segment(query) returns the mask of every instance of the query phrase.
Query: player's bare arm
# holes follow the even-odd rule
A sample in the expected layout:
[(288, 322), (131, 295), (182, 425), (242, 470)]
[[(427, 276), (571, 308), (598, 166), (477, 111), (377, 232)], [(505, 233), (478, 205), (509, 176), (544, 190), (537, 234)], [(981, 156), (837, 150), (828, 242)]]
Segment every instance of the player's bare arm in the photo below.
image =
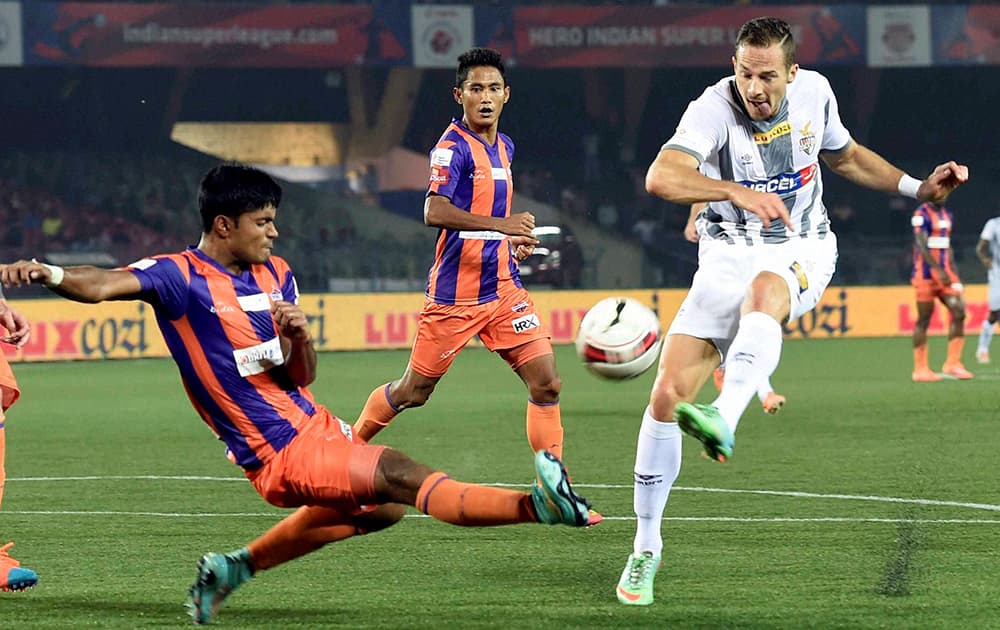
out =
[(759, 192), (736, 183), (709, 178), (700, 173), (698, 160), (693, 156), (680, 150), (666, 149), (660, 152), (648, 170), (645, 181), (647, 192), (671, 202), (683, 205), (714, 201), (730, 201), (734, 206), (758, 216), (767, 227), (772, 220), (779, 220), (791, 228), (789, 212), (778, 194)]
[[(821, 153), (823, 160), (833, 171), (859, 185), (891, 194), (899, 192), (900, 180), (906, 173), (869, 148), (852, 141), (841, 151)], [(953, 190), (968, 180), (968, 167), (951, 161), (937, 166), (931, 174), (921, 182), (916, 194), (918, 200), (939, 203), (944, 202)]]
[(107, 269), (91, 266), (60, 267), (31, 260), (21, 260), (14, 263), (0, 265), (0, 281), (6, 287), (18, 287), (31, 284), (43, 284), (52, 291), (71, 300), (87, 303), (96, 303), (108, 300), (120, 300), (135, 299), (141, 291), (141, 284), (137, 276), (131, 272), (123, 269)]
[(696, 219), (698, 215), (707, 205), (707, 203), (695, 203), (697, 204), (692, 204), (686, 224), (683, 233), (686, 240), (693, 243), (697, 243), (699, 240), (699, 236), (696, 225)]
[(506, 217), (495, 217), (475, 215), (453, 205), (448, 198), (441, 195), (430, 194), (425, 201), (424, 220), (427, 226), (455, 230), (494, 230), (512, 236), (532, 237), (532, 230), (535, 226), (534, 216), (527, 212), (516, 213)]
[(304, 312), (298, 305), (284, 301), (276, 301), (272, 304), (271, 313), (279, 331), (286, 368), (293, 381), (300, 386), (307, 386), (315, 380), (317, 360), (313, 345), (307, 317)]
[(30, 337), (30, 326), (28, 320), (18, 311), (10, 307), (4, 298), (0, 297), (0, 325), (6, 330), (7, 334), (0, 337), (0, 341), (22, 347), (26, 344)]
[(977, 244), (975, 252), (978, 258), (986, 271), (990, 270), (992, 266), (992, 255), (990, 249), (990, 245), (988, 241), (980, 239)]

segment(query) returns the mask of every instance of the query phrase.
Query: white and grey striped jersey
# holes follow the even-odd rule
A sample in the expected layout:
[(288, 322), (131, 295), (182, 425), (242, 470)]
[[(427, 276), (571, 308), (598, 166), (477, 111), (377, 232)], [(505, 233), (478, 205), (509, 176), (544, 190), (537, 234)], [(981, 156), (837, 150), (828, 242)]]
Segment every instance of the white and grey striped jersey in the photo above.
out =
[(1000, 281), (1000, 217), (996, 217), (988, 220), (985, 224), (980, 235), (980, 239), (985, 241), (989, 244), (990, 254), (992, 258), (992, 266), (988, 273), (990, 282)]
[[(823, 238), (830, 230), (826, 209), (822, 201), (822, 181), (818, 158), (821, 150), (839, 151), (847, 147), (852, 138), (840, 119), (836, 98), (826, 78), (818, 72), (800, 69), (773, 117), (767, 121), (754, 121), (748, 116), (732, 75), (707, 88), (701, 96), (689, 104), (674, 134), (661, 148), (682, 150), (700, 160), (700, 172), (708, 177), (737, 182), (754, 189), (779, 194), (788, 208), (796, 236)], [(739, 238), (749, 244), (784, 242), (792, 236), (781, 221), (773, 221), (766, 230), (758, 217), (734, 206), (729, 201), (711, 202), (699, 217), (699, 230), (704, 237), (734, 242)]]

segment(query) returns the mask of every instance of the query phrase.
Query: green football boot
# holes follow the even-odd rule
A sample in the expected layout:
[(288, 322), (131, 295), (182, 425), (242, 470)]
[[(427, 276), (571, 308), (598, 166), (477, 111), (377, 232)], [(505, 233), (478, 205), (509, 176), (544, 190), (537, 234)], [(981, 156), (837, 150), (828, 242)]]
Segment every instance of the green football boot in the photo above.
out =
[(654, 600), (653, 588), (655, 575), (661, 563), (661, 556), (646, 551), (638, 554), (634, 553), (629, 556), (627, 563), (616, 589), (618, 600), (623, 604), (627, 605), (644, 606), (652, 604)]
[(731, 457), (734, 447), (734, 436), (728, 425), (714, 406), (706, 404), (692, 404), (684, 402), (678, 402), (675, 407), (673, 417), (683, 432), (697, 439), (703, 444), (706, 455), (720, 462), (725, 462)]
[(227, 597), (242, 584), (253, 576), (254, 571), (248, 550), (246, 548), (228, 554), (212, 553), (205, 554), (198, 562), (198, 576), (195, 582), (190, 588), (186, 605), (189, 613), (195, 623), (200, 625), (209, 624)]

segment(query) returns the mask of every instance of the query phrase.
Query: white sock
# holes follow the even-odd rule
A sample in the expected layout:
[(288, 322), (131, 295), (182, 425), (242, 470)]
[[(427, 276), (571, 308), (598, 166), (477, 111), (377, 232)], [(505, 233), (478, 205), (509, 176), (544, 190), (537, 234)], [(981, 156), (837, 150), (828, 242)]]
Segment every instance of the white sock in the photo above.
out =
[(735, 432), (741, 416), (755, 393), (759, 384), (767, 380), (777, 367), (780, 356), (782, 341), (782, 329), (780, 324), (770, 316), (760, 312), (751, 312), (741, 317), (736, 335), (730, 347), (726, 360), (726, 367), (723, 387), (713, 404), (729, 425), (730, 429)]
[(989, 322), (988, 318), (983, 320), (981, 328), (981, 332), (979, 338), (977, 352), (988, 352), (994, 330), (994, 323)]
[(663, 514), (671, 488), (680, 471), (682, 451), (682, 434), (676, 422), (660, 422), (652, 417), (647, 406), (639, 432), (634, 473), (634, 511), (637, 517), (637, 528), (634, 543), (634, 553), (650, 551), (660, 555), (663, 545), (660, 528)]
[(769, 378), (765, 378), (761, 386), (758, 387), (757, 391), (757, 395), (759, 399), (763, 404), (768, 394), (774, 391), (774, 390), (770, 382)]

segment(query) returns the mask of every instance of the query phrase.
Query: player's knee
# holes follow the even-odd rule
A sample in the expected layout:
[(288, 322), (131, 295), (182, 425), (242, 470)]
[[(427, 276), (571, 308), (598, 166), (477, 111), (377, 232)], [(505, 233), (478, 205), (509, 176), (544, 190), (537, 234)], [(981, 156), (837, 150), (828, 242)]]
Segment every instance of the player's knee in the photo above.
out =
[(696, 392), (688, 391), (684, 388), (673, 382), (658, 383), (653, 390), (650, 397), (650, 410), (653, 417), (658, 420), (668, 420), (672, 418), (674, 407), (679, 402), (693, 400)]
[(547, 403), (555, 402), (558, 398), (561, 391), (561, 380), (559, 376), (554, 376), (541, 382), (534, 382), (529, 384), (529, 393), (531, 400), (538, 402)]
[(370, 512), (361, 513), (355, 520), (355, 524), (358, 529), (359, 534), (364, 534), (376, 532), (387, 528), (397, 523), (405, 516), (406, 508), (404, 505), (396, 503), (387, 503), (379, 506)]
[(435, 388), (435, 383), (420, 383), (418, 384), (402, 384), (393, 394), (393, 403), (399, 410), (410, 408), (419, 407), (425, 404), (429, 399)]

